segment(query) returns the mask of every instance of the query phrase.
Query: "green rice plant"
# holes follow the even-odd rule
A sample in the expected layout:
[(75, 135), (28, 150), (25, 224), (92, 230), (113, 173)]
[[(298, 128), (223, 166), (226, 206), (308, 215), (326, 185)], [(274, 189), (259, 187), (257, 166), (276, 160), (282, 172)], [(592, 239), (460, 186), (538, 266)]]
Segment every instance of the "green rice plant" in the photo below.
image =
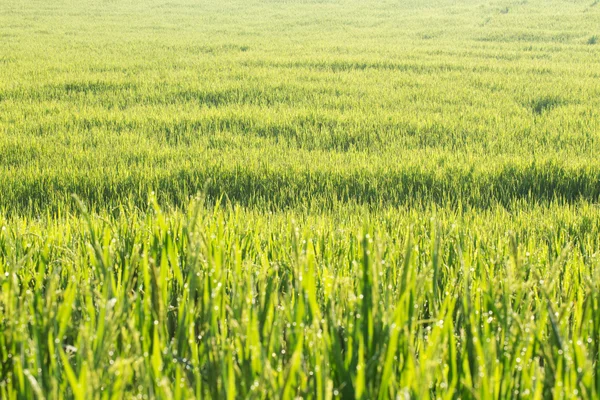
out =
[(333, 397), (385, 398), (403, 392), (416, 397), (435, 397), (441, 394), (464, 396), (548, 396), (597, 395), (598, 318), (595, 312), (599, 214), (594, 206), (582, 204), (569, 210), (559, 205), (519, 211), (507, 220), (502, 211), (455, 213), (444, 208), (427, 212), (353, 212), (361, 218), (347, 219), (352, 213), (310, 216), (291, 212), (267, 216), (261, 212), (228, 207), (211, 209), (192, 205), (188, 214), (164, 213), (151, 201), (153, 211), (145, 215), (128, 209), (115, 219), (85, 214), (65, 220), (22, 221), (2, 230), (0, 241), (2, 332), (2, 398), (38, 396), (79, 398), (145, 395), (149, 397)]
[(587, 38), (599, 24), (597, 9), (586, 0), (499, 3), (438, 0), (392, 2), (328, 1), (163, 1), (5, 1), (0, 12), (0, 399), (362, 398), (595, 398), (600, 396), (600, 311), (598, 255), (600, 251), (600, 169), (599, 58)]

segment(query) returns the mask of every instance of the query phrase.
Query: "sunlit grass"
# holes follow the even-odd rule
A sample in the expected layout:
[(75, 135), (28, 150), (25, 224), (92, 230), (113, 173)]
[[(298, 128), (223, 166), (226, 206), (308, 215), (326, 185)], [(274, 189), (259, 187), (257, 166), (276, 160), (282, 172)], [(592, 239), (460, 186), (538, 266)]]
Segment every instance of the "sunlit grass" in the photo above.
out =
[(418, 398), (451, 395), (510, 397), (519, 392), (530, 397), (565, 396), (597, 397), (599, 314), (598, 282), (599, 216), (594, 206), (583, 205), (539, 207), (510, 214), (501, 208), (484, 212), (455, 213), (442, 208), (423, 211), (345, 209), (315, 216), (294, 212), (273, 214), (228, 207), (223, 210), (192, 206), (188, 215), (152, 211), (147, 215), (125, 210), (121, 217), (71, 217), (61, 222), (4, 221), (0, 237), (2, 333), (2, 397), (45, 395), (83, 398), (136, 396), (185, 398), (196, 397), (303, 397), (386, 398), (399, 391)]
[(600, 46), (596, 46), (600, 9), (592, 0), (490, 1), (417, 0), (413, 1), (293, 0), (172, 2), (7, 0), (0, 7), (0, 399), (243, 398), (387, 399), (592, 398), (600, 397), (600, 207)]

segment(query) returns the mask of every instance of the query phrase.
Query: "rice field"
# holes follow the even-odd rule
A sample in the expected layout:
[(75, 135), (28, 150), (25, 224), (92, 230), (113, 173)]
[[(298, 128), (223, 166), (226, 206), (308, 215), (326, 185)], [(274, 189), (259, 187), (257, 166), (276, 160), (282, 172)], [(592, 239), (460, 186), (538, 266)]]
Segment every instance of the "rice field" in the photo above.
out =
[(600, 109), (600, 2), (591, 0), (248, 0), (113, 0), (93, 1), (3, 0), (0, 9), (0, 399), (300, 399), (379, 399), (600, 398)]

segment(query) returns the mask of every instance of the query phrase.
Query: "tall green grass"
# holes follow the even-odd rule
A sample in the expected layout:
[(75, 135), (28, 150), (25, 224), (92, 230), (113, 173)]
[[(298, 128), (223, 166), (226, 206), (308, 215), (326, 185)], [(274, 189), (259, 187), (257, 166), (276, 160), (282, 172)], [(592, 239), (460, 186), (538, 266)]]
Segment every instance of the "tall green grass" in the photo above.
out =
[(454, 213), (443, 208), (420, 211), (345, 209), (313, 216), (297, 212), (266, 214), (237, 207), (207, 209), (196, 204), (187, 214), (161, 212), (155, 205), (149, 215), (126, 209), (117, 219), (85, 214), (60, 221), (3, 220), (0, 236), (1, 295), (0, 394), (5, 399), (39, 397), (66, 398), (241, 398), (389, 398), (397, 394), (420, 398), (598, 397), (600, 389), (597, 381), (600, 334), (598, 272), (600, 214), (595, 207), (584, 203), (573, 206), (536, 207), (510, 214), (503, 207), (483, 212)]
[(0, 6), (0, 399), (148, 399), (257, 398), (376, 399), (600, 398), (600, 208), (600, 113), (600, 47), (593, 44), (600, 20), (600, 9), (591, 0), (487, 1), (478, 0), (358, 1), (354, 0), (142, 1), (3, 0)]
[(346, 203), (367, 205), (372, 208), (395, 206), (426, 207), (431, 204), (444, 206), (483, 209), (501, 205), (509, 208), (522, 203), (549, 204), (553, 202), (568, 204), (579, 201), (598, 202), (600, 195), (600, 164), (596, 161), (551, 158), (532, 162), (512, 158), (498, 159), (490, 165), (485, 158), (442, 157), (432, 154), (429, 159), (407, 155), (386, 158), (361, 154), (297, 153), (298, 159), (286, 159), (286, 154), (231, 150), (225, 153), (211, 151), (198, 160), (180, 158), (178, 162), (166, 163), (131, 170), (125, 165), (99, 166), (76, 169), (45, 168), (25, 167), (5, 173), (0, 184), (0, 205), (7, 215), (54, 215), (78, 210), (70, 199), (73, 193), (81, 197), (96, 211), (116, 209), (122, 204), (131, 204), (145, 210), (147, 193), (155, 189), (161, 204), (178, 208), (185, 207), (190, 198), (199, 192), (205, 193), (211, 203), (227, 202), (274, 211), (303, 207), (318, 211), (332, 209)]
[(129, 200), (142, 206), (149, 190), (156, 190), (166, 204), (184, 205), (211, 180), (208, 190), (213, 199), (225, 196), (240, 204), (283, 209), (313, 202), (325, 205), (337, 201), (390, 205), (451, 202), (483, 207), (531, 198), (542, 203), (556, 199), (597, 201), (598, 175), (600, 72), (599, 49), (585, 43), (596, 32), (600, 9), (586, 1), (488, 2), (413, 1), (396, 4), (385, 2), (330, 1), (197, 3), (180, 0), (167, 5), (153, 0), (140, 4), (120, 0), (107, 3), (54, 1), (6, 2), (0, 19), (0, 207), (4, 212), (37, 215), (69, 206), (72, 192), (96, 210), (109, 209)]

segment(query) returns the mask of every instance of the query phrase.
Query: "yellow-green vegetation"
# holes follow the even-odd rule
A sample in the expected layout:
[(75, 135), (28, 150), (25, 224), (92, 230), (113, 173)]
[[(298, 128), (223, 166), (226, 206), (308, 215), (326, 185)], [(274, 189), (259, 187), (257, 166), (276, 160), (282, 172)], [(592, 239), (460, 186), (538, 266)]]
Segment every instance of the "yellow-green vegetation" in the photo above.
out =
[(34, 1), (2, 0), (0, 8), (0, 399), (242, 398), (380, 398), (596, 398), (600, 396), (600, 72), (600, 3), (592, 0), (260, 0), (172, 0)]

